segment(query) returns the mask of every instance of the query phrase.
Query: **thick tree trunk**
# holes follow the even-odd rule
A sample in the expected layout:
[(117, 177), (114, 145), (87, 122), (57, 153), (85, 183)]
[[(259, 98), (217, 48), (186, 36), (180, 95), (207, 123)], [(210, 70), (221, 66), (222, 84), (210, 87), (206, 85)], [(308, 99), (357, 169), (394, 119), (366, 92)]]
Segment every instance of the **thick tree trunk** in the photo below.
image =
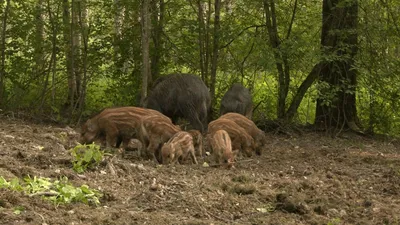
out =
[(3, 107), (5, 102), (4, 95), (5, 97), (5, 85), (4, 83), (6, 74), (5, 73), (5, 60), (6, 54), (5, 56), (6, 44), (6, 37), (7, 31), (6, 33), (7, 26), (7, 22), (10, 5), (10, 0), (6, 0), (6, 6), (4, 10), (2, 21), (1, 40), (1, 44), (0, 48), (1, 56), (0, 75), (0, 107)]
[(322, 62), (322, 67), (319, 76), (320, 83), (324, 84), (320, 90), (321, 95), (318, 97), (317, 103), (315, 123), (325, 129), (335, 132), (347, 127), (354, 129), (358, 129), (357, 125), (358, 123), (356, 107), (356, 71), (353, 67), (354, 63), (354, 58), (357, 52), (357, 32), (358, 6), (357, 0), (348, 1), (342, 0), (323, 0), (323, 20), (321, 40), (326, 55), (333, 60)]
[(151, 76), (150, 63), (149, 47), (150, 31), (150, 25), (151, 25), (149, 8), (150, 2), (150, 0), (142, 0), (142, 11), (141, 15), (142, 35), (141, 40), (142, 38), (142, 84), (141, 101), (141, 105), (143, 105), (144, 101), (144, 100), (147, 96), (148, 91), (149, 77)]

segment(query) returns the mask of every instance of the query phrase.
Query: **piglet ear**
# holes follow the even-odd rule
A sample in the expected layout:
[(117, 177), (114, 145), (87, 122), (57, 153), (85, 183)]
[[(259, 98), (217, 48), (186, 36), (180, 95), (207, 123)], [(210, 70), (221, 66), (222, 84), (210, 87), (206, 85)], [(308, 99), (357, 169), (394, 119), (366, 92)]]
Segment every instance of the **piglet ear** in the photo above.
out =
[(234, 157), (235, 157), (239, 154), (239, 150), (237, 149), (232, 151)]

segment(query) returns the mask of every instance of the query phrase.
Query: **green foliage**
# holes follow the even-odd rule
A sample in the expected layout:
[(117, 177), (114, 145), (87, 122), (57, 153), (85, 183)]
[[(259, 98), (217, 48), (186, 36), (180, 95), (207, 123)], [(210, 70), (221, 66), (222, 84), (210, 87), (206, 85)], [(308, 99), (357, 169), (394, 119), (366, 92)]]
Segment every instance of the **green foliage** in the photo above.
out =
[[(31, 112), (43, 112), (57, 120), (63, 120), (68, 93), (67, 56), (63, 28), (71, 26), (63, 20), (63, 6), (55, 0), (44, 1), (42, 17), (38, 17), (36, 9), (37, 1), (27, 0), (25, 1), (11, 1), (7, 23), (5, 57), (5, 89), (3, 107), (13, 110), (25, 109)], [(327, 87), (323, 82), (319, 82), (308, 91), (299, 108), (295, 120), (299, 123), (312, 122), (317, 98), (323, 99), (326, 105), (332, 104), (339, 91), (349, 89), (356, 92), (358, 117), (365, 128), (378, 133), (395, 134), (400, 133), (400, 89), (396, 86), (400, 81), (400, 60), (399, 55), (400, 37), (398, 25), (400, 21), (396, 13), (400, 3), (396, 0), (386, 1), (359, 1), (359, 22), (357, 30), (351, 30), (340, 33), (341, 37), (358, 31), (358, 53), (356, 57), (357, 83), (356, 89), (347, 86)], [(87, 65), (86, 70), (87, 81), (86, 102), (83, 111), (84, 117), (105, 107), (113, 106), (136, 105), (141, 88), (141, 66), (142, 62), (141, 47), (140, 1), (86, 1), (88, 29)], [(241, 82), (251, 89), (255, 105), (262, 102), (255, 113), (255, 119), (276, 119), (278, 89), (276, 60), (270, 42), (267, 30), (263, 2), (238, 0), (224, 3), (221, 8), (216, 93), (216, 100), (213, 105), (214, 111), (218, 112), (220, 99), (233, 82)], [(320, 45), (322, 3), (316, 0), (308, 1), (275, 1), (276, 20), (280, 45), (275, 53), (287, 56), (290, 73), (290, 85), (286, 104), (287, 108), (302, 82), (318, 62), (322, 60), (328, 62), (348, 59), (348, 55), (332, 54), (326, 55)], [(161, 74), (176, 72), (188, 72), (200, 74), (200, 59), (198, 11), (196, 3), (182, 0), (165, 1), (165, 10), (159, 50), (155, 46), (155, 33), (152, 33), (150, 55), (160, 54), (161, 58), (158, 67)], [(209, 10), (207, 1), (200, 1), (204, 6), (205, 29), (208, 43), (207, 50), (212, 51), (214, 13), (213, 2)], [(84, 48), (80, 43), (74, 63), (77, 73), (83, 73)], [(161, 17), (159, 1), (153, 1), (151, 8), (153, 29)], [(37, 34), (36, 25), (41, 23), (38, 18), (43, 19), (43, 40)], [(37, 70), (36, 63), (38, 57), (36, 53), (43, 51), (42, 64)], [(295, 2), (297, 2), (296, 12), (293, 22), (292, 17)], [(51, 60), (53, 53), (56, 59), (54, 70)], [(341, 1), (340, 6), (345, 6), (352, 1)], [(353, 46), (342, 45), (340, 50), (345, 50)], [(328, 87), (331, 91), (321, 92)], [(6, 1), (0, 8), (5, 9)], [(207, 60), (211, 63), (211, 53)]]
[[(63, 177), (59, 179), (53, 181), (49, 178), (39, 178), (35, 176), (32, 178), (29, 176), (25, 177), (21, 182), (19, 179), (15, 178), (10, 181), (8, 181), (0, 175), (0, 188), (4, 188), (25, 193), (26, 194), (32, 196), (38, 195), (43, 197), (44, 199), (49, 200), (56, 204), (80, 202), (86, 204), (92, 204), (99, 205), (102, 195), (99, 191), (90, 188), (86, 185), (81, 185), (80, 187), (76, 187), (69, 182), (67, 177)], [(17, 207), (13, 213), (18, 214), (25, 209)]]
[(340, 218), (335, 218), (333, 219), (326, 224), (328, 225), (336, 225), (341, 224), (341, 222)]
[(82, 173), (86, 171), (88, 169), (92, 169), (99, 165), (99, 163), (103, 160), (104, 152), (100, 150), (100, 146), (93, 143), (94, 144), (82, 145), (80, 144), (76, 146), (72, 149), (70, 151), (72, 156), (72, 160), (73, 168), (77, 173)]

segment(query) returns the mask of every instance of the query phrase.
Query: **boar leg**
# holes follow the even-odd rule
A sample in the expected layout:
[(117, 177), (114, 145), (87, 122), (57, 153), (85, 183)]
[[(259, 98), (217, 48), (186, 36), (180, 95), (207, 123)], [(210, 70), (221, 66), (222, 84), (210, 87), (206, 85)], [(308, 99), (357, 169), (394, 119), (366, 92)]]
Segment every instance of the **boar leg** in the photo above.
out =
[(189, 153), (193, 163), (196, 164), (198, 164), (195, 154), (195, 152), (194, 147), (190, 147), (189, 149)]
[(186, 107), (184, 111), (183, 109), (183, 115), (185, 115), (186, 119), (189, 121), (193, 128), (194, 129), (199, 130), (202, 134), (204, 131), (203, 125), (199, 117), (198, 112), (195, 111), (195, 109), (190, 107), (188, 110)]
[(153, 142), (155, 141), (150, 141), (150, 143), (147, 149), (147, 152), (151, 155), (152, 155), (153, 158), (156, 163), (159, 163), (159, 160), (158, 160), (156, 155), (157, 151), (157, 150), (159, 147), (159, 143)]
[(118, 129), (113, 125), (109, 124), (107, 127), (106, 132), (106, 146), (107, 148), (111, 148), (116, 147), (117, 143), (118, 135)]

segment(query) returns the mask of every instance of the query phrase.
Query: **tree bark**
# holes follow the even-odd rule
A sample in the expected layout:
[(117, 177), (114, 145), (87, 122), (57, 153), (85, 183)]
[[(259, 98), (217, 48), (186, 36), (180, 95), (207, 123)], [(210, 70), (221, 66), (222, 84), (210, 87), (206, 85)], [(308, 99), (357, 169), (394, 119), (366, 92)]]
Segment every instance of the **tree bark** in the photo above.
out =
[(83, 110), (85, 107), (86, 99), (87, 81), (87, 66), (88, 44), (88, 30), (87, 9), (87, 4), (86, 0), (82, 0), (78, 2), (79, 22), (80, 31), (81, 39), (81, 45), (83, 46), (82, 59), (82, 84), (80, 90), (81, 90), (79, 94), (79, 105), (80, 115), (82, 114)]
[(67, 115), (68, 113), (72, 111), (72, 107), (74, 104), (74, 97), (76, 90), (76, 85), (73, 68), (72, 44), (72, 33), (71, 24), (70, 5), (68, 0), (63, 0), (63, 34), (64, 48), (66, 60), (66, 66), (68, 81), (68, 95), (66, 103), (65, 102), (63, 111), (65, 110)]
[(213, 46), (213, 51), (211, 69), (211, 78), (210, 87), (212, 106), (215, 101), (215, 89), (216, 77), (218, 60), (219, 46), (219, 41), (220, 21), (220, 6), (221, 8), (220, 0), (215, 0), (215, 12), (214, 25)]
[[(278, 71), (278, 97), (277, 114), (278, 118), (282, 119), (285, 117), (286, 103), (286, 99), (288, 94), (290, 82), (289, 64), (287, 57), (280, 48), (281, 42), (278, 33), (277, 24), (276, 19), (275, 6), (274, 0), (264, 0), (264, 7), (266, 15), (266, 23), (268, 31), (270, 45), (273, 50), (274, 56), (276, 62), (276, 66)], [(287, 32), (290, 34), (290, 31)]]
[(72, 0), (72, 25), (71, 23), (72, 31), (71, 36), (72, 42), (72, 62), (74, 77), (75, 82), (74, 87), (75, 88), (72, 103), (73, 108), (74, 110), (79, 102), (77, 102), (81, 92), (81, 86), (82, 78), (80, 65), (81, 59), (80, 55), (81, 37), (79, 22), (80, 9), (79, 5), (81, 1), (82, 0)]
[(198, 16), (199, 31), (198, 34), (199, 51), (200, 71), (202, 80), (205, 81), (206, 79), (206, 73), (207, 67), (205, 64), (205, 29), (204, 16), (204, 12), (202, 2), (201, 0), (197, 0)]
[(5, 7), (3, 16), (2, 21), (1, 41), (0, 51), (1, 51), (0, 80), (0, 107), (3, 107), (5, 102), (4, 95), (5, 97), (5, 86), (4, 81), (6, 76), (5, 69), (5, 59), (6, 55), (5, 54), (6, 46), (7, 22), (10, 5), (10, 0), (7, 0), (6, 3), (6, 7)]
[(164, 49), (163, 44), (163, 38), (162, 38), (164, 26), (165, 5), (164, 0), (159, 0), (159, 7), (157, 7), (157, 1), (153, 2), (152, 18), (153, 26), (152, 34), (152, 38), (154, 45), (154, 50), (151, 55), (151, 76), (149, 80), (149, 84), (150, 84), (160, 76), (160, 64), (163, 57), (164, 52), (163, 49)]
[(346, 0), (323, 0), (323, 19), (321, 39), (325, 54), (329, 60), (322, 61), (322, 68), (319, 75), (320, 82), (325, 83), (324, 88), (320, 89), (321, 94), (317, 100), (316, 116), (315, 121), (316, 125), (331, 131), (339, 131), (344, 128), (357, 129), (358, 121), (356, 107), (356, 88), (357, 82), (356, 72), (353, 67), (354, 63), (354, 58), (357, 53), (357, 42), (358, 4), (357, 0), (348, 1)]
[[(47, 9), (50, 26), (51, 31), (51, 35), (52, 49), (51, 58), (50, 60), (52, 77), (51, 82), (51, 105), (53, 105), (55, 100), (56, 90), (56, 85), (55, 87), (56, 81), (57, 60), (57, 33), (58, 27), (56, 27), (55, 19), (56, 21), (58, 18), (58, 14), (59, 6), (57, 3), (57, 13), (55, 17), (54, 19), (54, 17), (51, 8), (50, 0), (47, 0)], [(42, 104), (43, 106), (43, 101)]]
[(43, 45), (44, 39), (44, 31), (43, 10), (43, 0), (37, 0), (35, 8), (35, 36), (34, 43), (33, 48), (34, 46), (35, 67), (34, 71), (35, 75), (36, 76), (37, 76), (43, 73), (44, 55)]
[(204, 61), (205, 69), (205, 79), (204, 81), (207, 86), (210, 87), (210, 59), (212, 55), (212, 52), (210, 40), (210, 31), (211, 21), (212, 7), (211, 0), (208, 0), (207, 7), (208, 5), (208, 8), (205, 27), (205, 63)]
[(148, 91), (149, 77), (151, 73), (150, 66), (149, 44), (150, 34), (150, 27), (151, 23), (150, 18), (150, 14), (149, 10), (150, 0), (142, 0), (142, 11), (141, 15), (142, 35), (141, 39), (142, 39), (142, 83), (141, 102), (142, 106), (147, 95)]

